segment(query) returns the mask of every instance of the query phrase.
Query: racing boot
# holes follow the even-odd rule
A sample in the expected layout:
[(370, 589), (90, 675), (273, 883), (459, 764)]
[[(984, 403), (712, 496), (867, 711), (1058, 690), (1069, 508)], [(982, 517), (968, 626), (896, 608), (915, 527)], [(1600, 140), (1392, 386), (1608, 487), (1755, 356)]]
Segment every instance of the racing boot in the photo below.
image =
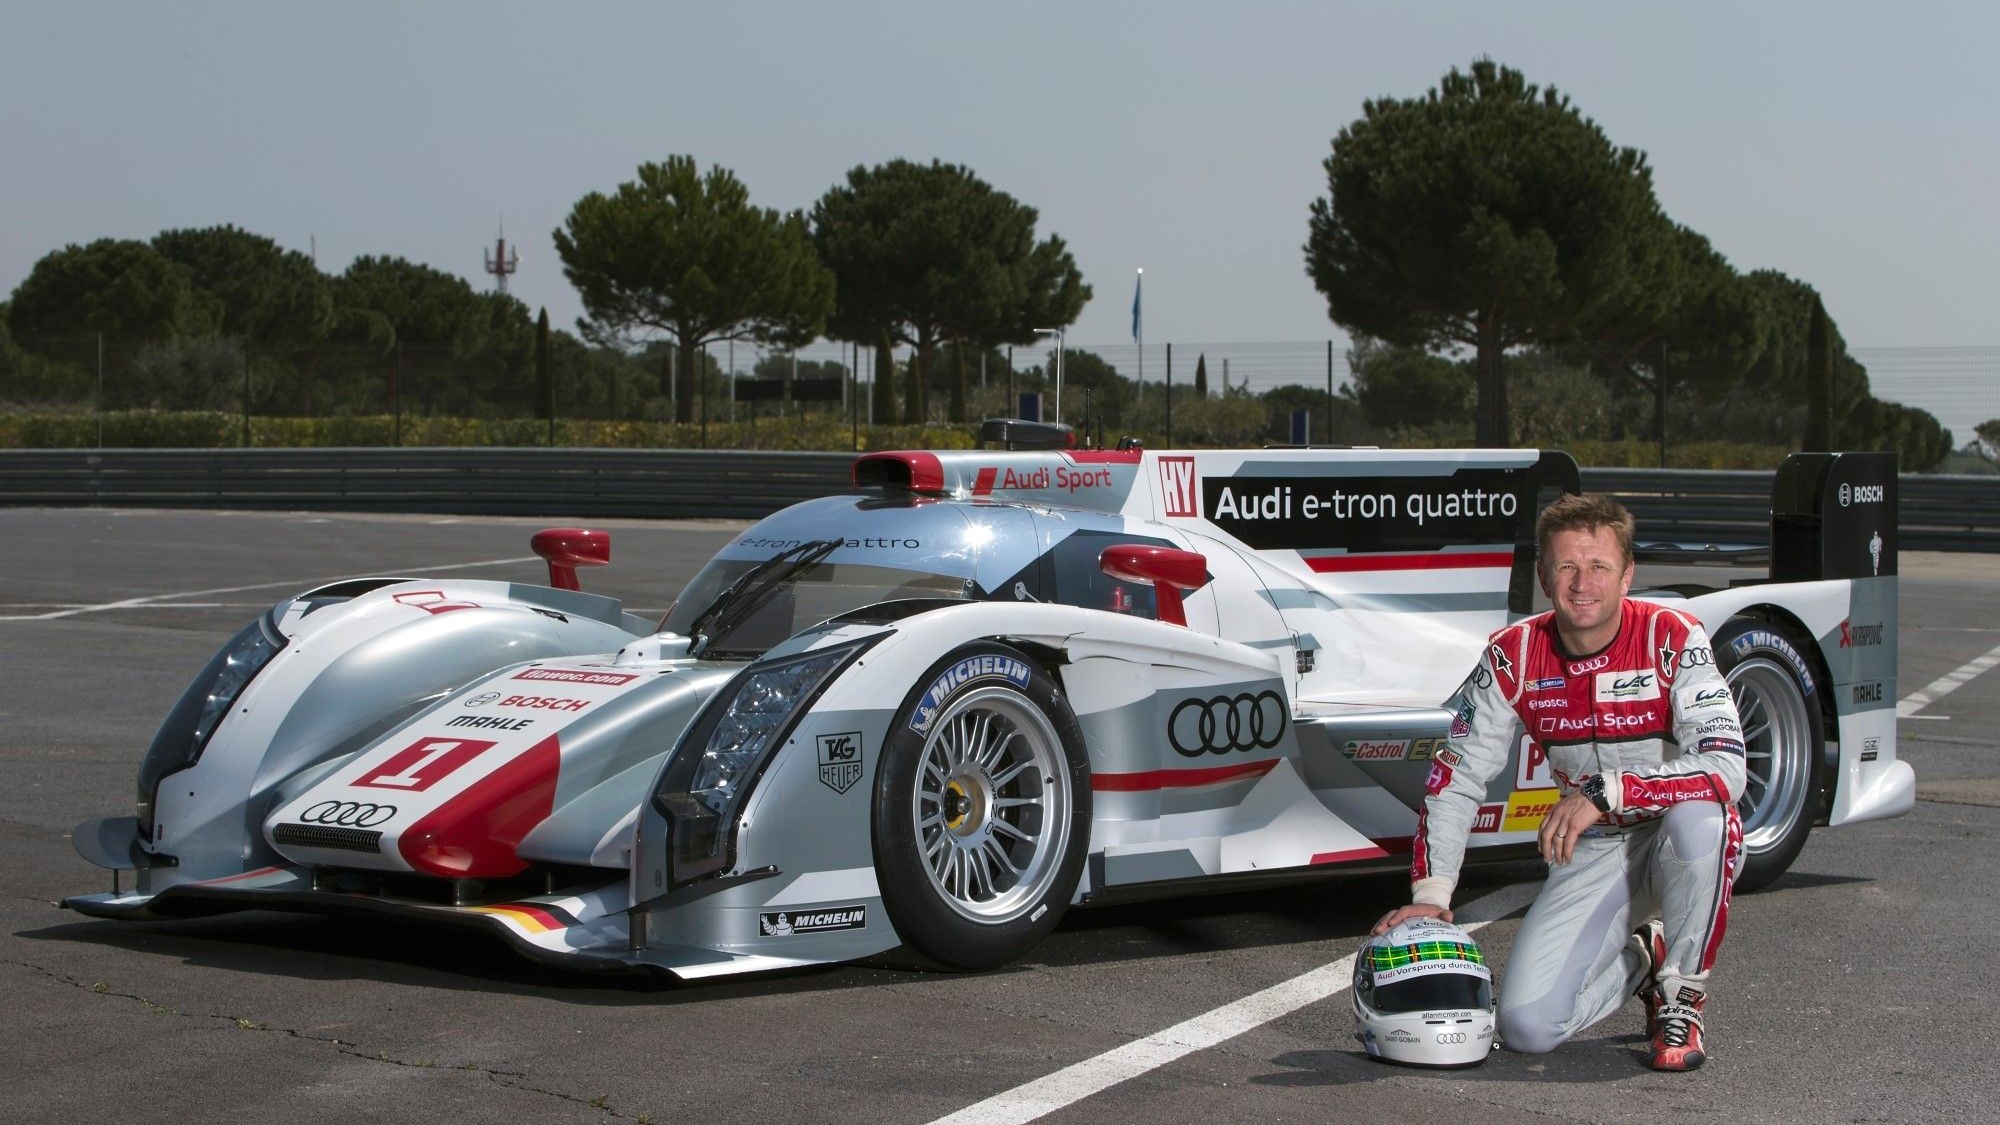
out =
[(1684, 1071), (1696, 1069), (1706, 1061), (1703, 1039), (1703, 1014), (1706, 998), (1705, 990), (1683, 980), (1667, 978), (1654, 989), (1656, 1004), (1649, 1066), (1658, 1071)]
[(1645, 1034), (1650, 1039), (1656, 1034), (1660, 1004), (1657, 974), (1666, 961), (1666, 946), (1663, 923), (1657, 919), (1651, 919), (1633, 933), (1629, 941), (1636, 954), (1641, 971), (1634, 994), (1642, 1001), (1646, 1013)]

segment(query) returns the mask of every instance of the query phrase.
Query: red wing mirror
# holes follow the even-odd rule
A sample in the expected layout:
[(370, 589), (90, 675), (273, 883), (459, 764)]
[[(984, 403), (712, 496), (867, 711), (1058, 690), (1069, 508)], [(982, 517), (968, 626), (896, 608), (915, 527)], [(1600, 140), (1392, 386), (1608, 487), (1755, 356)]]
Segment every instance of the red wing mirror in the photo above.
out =
[(554, 588), (575, 591), (582, 589), (576, 575), (576, 567), (607, 565), (610, 561), (611, 540), (609, 532), (572, 528), (553, 528), (538, 532), (531, 537), (532, 551), (548, 562), (549, 582)]
[(1205, 556), (1194, 552), (1146, 544), (1117, 544), (1104, 548), (1099, 557), (1099, 568), (1112, 578), (1124, 581), (1152, 583), (1156, 593), (1158, 621), (1186, 627), (1181, 592), (1198, 588), (1208, 581)]

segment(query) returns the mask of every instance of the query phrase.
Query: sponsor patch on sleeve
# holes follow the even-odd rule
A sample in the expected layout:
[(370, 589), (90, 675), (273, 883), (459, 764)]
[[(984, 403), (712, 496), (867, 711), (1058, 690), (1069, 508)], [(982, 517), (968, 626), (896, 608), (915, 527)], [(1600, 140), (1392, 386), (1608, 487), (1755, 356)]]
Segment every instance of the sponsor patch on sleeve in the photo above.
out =
[(1470, 722), (1476, 713), (1476, 706), (1469, 701), (1465, 701), (1456, 711), (1449, 731), (1450, 737), (1457, 738), (1470, 737)]
[(1733, 698), (1727, 686), (1719, 685), (1701, 689), (1683, 697), (1682, 706), (1690, 711), (1715, 708), (1733, 704)]
[(1426, 790), (1428, 795), (1435, 795), (1442, 792), (1450, 783), (1453, 776), (1453, 768), (1440, 759), (1434, 760), (1428, 773), (1426, 783)]

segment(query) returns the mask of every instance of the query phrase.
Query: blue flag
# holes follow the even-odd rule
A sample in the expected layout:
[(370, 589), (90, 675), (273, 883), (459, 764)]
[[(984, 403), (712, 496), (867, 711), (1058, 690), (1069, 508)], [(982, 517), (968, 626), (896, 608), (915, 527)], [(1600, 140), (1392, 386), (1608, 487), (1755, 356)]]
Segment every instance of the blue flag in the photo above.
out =
[(1132, 334), (1135, 341), (1142, 340), (1141, 300), (1143, 280), (1142, 272), (1135, 282), (1135, 292), (1132, 310)]

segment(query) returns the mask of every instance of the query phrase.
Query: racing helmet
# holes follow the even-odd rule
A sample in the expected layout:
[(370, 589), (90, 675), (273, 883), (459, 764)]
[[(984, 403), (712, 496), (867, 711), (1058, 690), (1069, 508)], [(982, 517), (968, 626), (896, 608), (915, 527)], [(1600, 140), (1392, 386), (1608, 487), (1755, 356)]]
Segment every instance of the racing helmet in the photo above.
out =
[(1494, 1043), (1495, 1029), (1493, 978), (1478, 946), (1462, 928), (1436, 918), (1416, 918), (1368, 939), (1355, 958), (1353, 992), (1358, 1037), (1372, 1058), (1406, 1065), (1447, 1068), (1472, 1066), (1483, 1062)]

